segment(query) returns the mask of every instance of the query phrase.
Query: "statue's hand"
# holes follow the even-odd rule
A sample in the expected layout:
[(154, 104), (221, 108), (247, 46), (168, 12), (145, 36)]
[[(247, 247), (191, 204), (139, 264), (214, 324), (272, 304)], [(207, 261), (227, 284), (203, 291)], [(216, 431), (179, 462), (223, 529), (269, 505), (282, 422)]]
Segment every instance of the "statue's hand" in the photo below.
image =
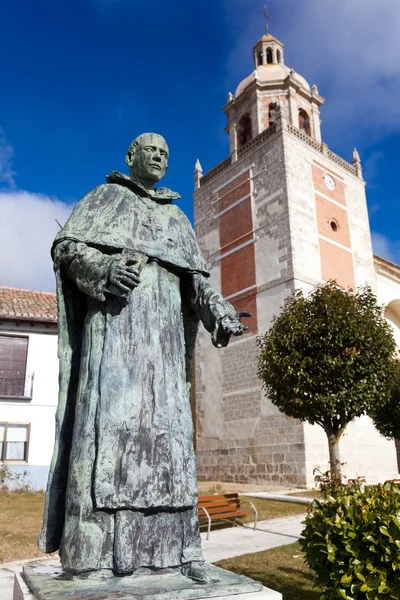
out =
[(247, 318), (252, 316), (252, 314), (248, 312), (237, 312), (236, 314), (227, 316), (222, 319), (221, 324), (222, 329), (227, 333), (237, 336), (243, 335), (241, 334), (248, 329), (248, 326), (243, 325), (240, 318), (245, 317)]
[(139, 270), (116, 261), (110, 265), (108, 276), (109, 283), (117, 288), (118, 292), (122, 295), (127, 295), (140, 284)]

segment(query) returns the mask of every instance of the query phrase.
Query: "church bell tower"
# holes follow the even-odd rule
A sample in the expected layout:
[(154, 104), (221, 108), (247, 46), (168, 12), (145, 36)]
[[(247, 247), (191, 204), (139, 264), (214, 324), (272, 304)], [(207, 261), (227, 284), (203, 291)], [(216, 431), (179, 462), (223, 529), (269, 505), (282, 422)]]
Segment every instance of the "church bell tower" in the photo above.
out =
[[(262, 482), (280, 485), (312, 485), (312, 468), (325, 460), (325, 438), (308, 425), (287, 417), (276, 409), (264, 395), (257, 374), (257, 335), (266, 331), (287, 297), (300, 288), (307, 290), (322, 282), (334, 279), (345, 288), (354, 288), (367, 282), (374, 288), (376, 279), (360, 157), (355, 149), (351, 163), (332, 152), (322, 138), (320, 112), (324, 100), (315, 84), (310, 86), (306, 79), (287, 65), (283, 43), (267, 31), (253, 47), (254, 69), (238, 86), (234, 94), (229, 93), (225, 107), (230, 155), (204, 175), (200, 163), (196, 162), (194, 199), (196, 234), (209, 266), (212, 282), (235, 307), (252, 313), (247, 334), (231, 340), (227, 349), (216, 351), (204, 331), (200, 331), (196, 354), (195, 390), (196, 396), (198, 469), (200, 477), (225, 481)], [(367, 461), (372, 446), (360, 439), (357, 451)], [(346, 461), (346, 443), (344, 439), (342, 452)]]
[(229, 93), (227, 104), (223, 109), (227, 116), (230, 139), (230, 152), (235, 159), (239, 150), (249, 141), (270, 127), (276, 121), (278, 110), (289, 124), (303, 131), (317, 142), (321, 143), (320, 108), (324, 100), (319, 94), (317, 86), (310, 87), (306, 80), (300, 75), (285, 65), (284, 58), (284, 47), (282, 43), (270, 34), (263, 35), (253, 49), (254, 71), (239, 84), (234, 96)]

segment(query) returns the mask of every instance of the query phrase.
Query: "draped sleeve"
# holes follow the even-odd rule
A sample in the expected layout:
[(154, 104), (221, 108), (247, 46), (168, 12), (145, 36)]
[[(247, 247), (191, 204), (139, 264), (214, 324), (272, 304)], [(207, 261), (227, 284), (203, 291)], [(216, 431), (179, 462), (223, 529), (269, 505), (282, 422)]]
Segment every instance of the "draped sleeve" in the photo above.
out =
[(215, 290), (204, 275), (196, 273), (187, 277), (184, 288), (184, 292), (187, 300), (191, 308), (196, 315), (202, 322), (207, 331), (211, 334), (212, 344), (218, 348), (227, 347), (230, 337), (230, 333), (225, 332), (222, 326), (222, 320), (228, 316), (236, 316), (236, 309), (227, 301), (223, 297), (220, 293)]
[(95, 248), (88, 246), (82, 242), (64, 241), (55, 245), (53, 252), (53, 257), (55, 268), (61, 268), (67, 275), (69, 279), (73, 281), (81, 292), (99, 301), (105, 301), (108, 282), (108, 275), (110, 266), (116, 259), (116, 255), (108, 255)]

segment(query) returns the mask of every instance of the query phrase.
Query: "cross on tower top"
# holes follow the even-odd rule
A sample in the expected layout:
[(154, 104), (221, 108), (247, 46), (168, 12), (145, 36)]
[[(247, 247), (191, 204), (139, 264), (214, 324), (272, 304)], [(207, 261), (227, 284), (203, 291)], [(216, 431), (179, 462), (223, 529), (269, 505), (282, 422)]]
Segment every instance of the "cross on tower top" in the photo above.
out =
[(267, 4), (265, 5), (263, 9), (260, 9), (261, 12), (264, 16), (266, 20), (266, 34), (269, 35), (270, 33), (270, 27), (269, 23), (271, 22), (272, 23), (273, 21), (270, 15)]

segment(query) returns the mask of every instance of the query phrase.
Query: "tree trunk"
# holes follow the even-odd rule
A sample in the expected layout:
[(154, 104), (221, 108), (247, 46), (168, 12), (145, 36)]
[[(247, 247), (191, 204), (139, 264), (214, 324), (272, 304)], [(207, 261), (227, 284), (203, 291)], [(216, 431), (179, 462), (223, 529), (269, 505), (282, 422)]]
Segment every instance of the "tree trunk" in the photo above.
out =
[(339, 447), (339, 441), (341, 437), (344, 430), (340, 430), (335, 432), (326, 431), (327, 436), (328, 440), (330, 465), (331, 475), (341, 477), (341, 466)]

